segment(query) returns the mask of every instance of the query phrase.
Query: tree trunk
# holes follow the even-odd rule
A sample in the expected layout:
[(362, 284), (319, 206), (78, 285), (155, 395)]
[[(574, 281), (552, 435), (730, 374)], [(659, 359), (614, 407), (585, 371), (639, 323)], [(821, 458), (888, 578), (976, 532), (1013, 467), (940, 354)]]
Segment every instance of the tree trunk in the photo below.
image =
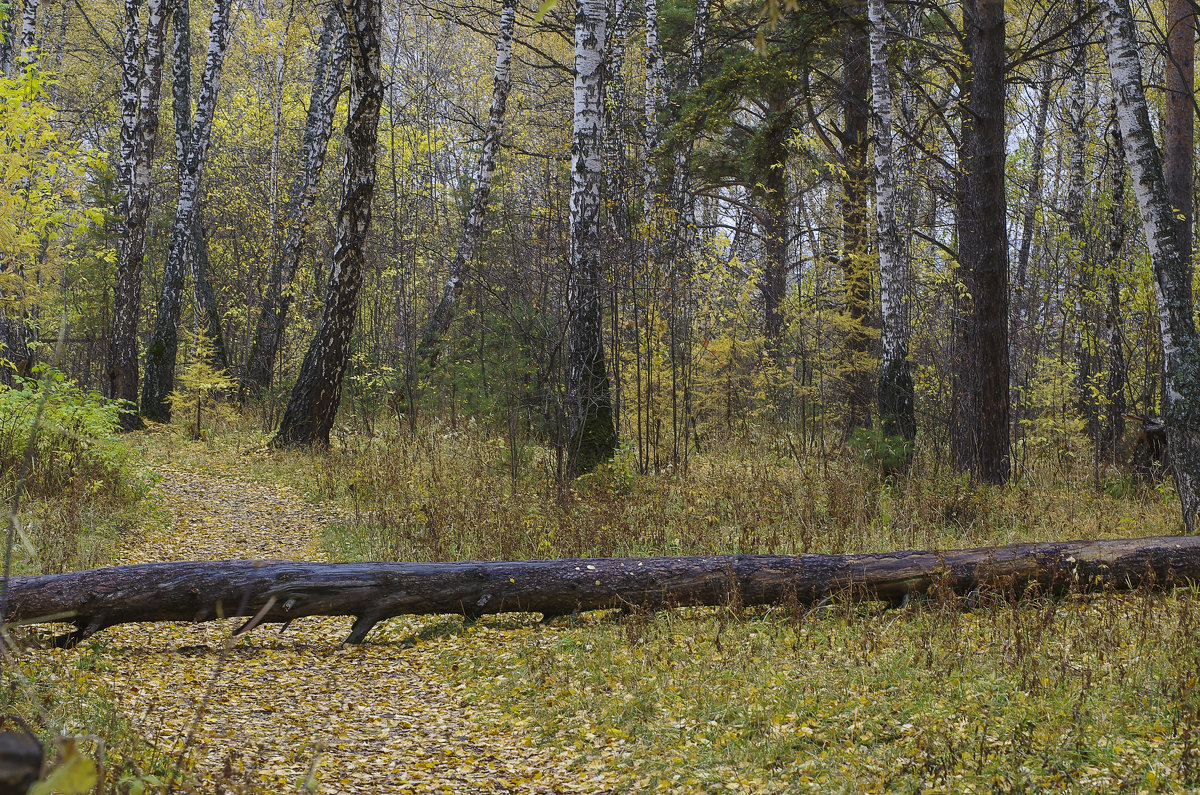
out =
[[(173, 112), (175, 131), (176, 164), (179, 181), (183, 183), (187, 167), (193, 122), (191, 103), (192, 74), (190, 52), (190, 0), (179, 0), (173, 15), (174, 38), (173, 47)], [(193, 278), (194, 299), (203, 314), (205, 328), (214, 349), (212, 365), (219, 370), (228, 370), (228, 360), (214, 290), (209, 275), (207, 238), (202, 219), (203, 206), (198, 206), (194, 217), (192, 240), (185, 254), (185, 259), (189, 265)]]
[(652, 224), (658, 189), (657, 151), (659, 146), (659, 114), (663, 101), (663, 62), (659, 41), (657, 0), (645, 0), (645, 86), (644, 109), (645, 116), (643, 181), (644, 185), (644, 205), (643, 210), (647, 224)]
[(383, 93), (380, 59), (381, 0), (340, 0), (339, 8), (349, 37), (350, 63), (350, 96), (346, 132), (347, 146), (342, 175), (342, 187), (327, 294), (318, 330), (306, 354), (273, 445), (326, 445), (338, 408), (357, 312), (357, 302), (363, 276), (365, 242), (369, 232), (376, 175), (377, 132)]
[[(160, 91), (165, 48), (165, 29), (170, 10), (170, 0), (147, 0), (148, 21), (143, 56), (139, 65), (138, 58), (140, 0), (125, 0), (126, 25), (122, 63), (120, 143), (117, 172), (125, 194), (121, 204), (122, 223), (113, 306), (113, 317), (107, 363), (107, 396), (136, 405), (138, 394), (138, 330), (146, 229), (150, 201), (151, 173), (158, 136)], [(135, 409), (128, 409), (121, 414), (121, 427), (128, 430), (142, 426), (141, 420)]]
[[(174, 225), (158, 303), (156, 321), (148, 348), (141, 407), (143, 416), (164, 422), (170, 418), (169, 397), (174, 388), (178, 328), (187, 255), (196, 253), (196, 224), (201, 182), (221, 80), (221, 74), (229, 30), (230, 0), (216, 0), (213, 5), (206, 61), (193, 124), (187, 129), (184, 144), (177, 143), (177, 155), (182, 152), (179, 194)], [(179, 40), (180, 27), (176, 26), (176, 57), (188, 49), (187, 42)], [(190, 82), (190, 57), (187, 65), (176, 64), (176, 77), (182, 79), (185, 67)], [(175, 100), (179, 101), (187, 86), (182, 89), (176, 80)], [(183, 2), (183, 28), (188, 24), (186, 6)], [(176, 135), (182, 132), (176, 115)]]
[(968, 295), (964, 328), (958, 338), (971, 337), (956, 357), (968, 408), (956, 433), (963, 437), (958, 445), (960, 464), (982, 481), (998, 485), (1008, 480), (1010, 472), (1008, 310), (1008, 270), (1005, 185), (1005, 16), (1003, 0), (973, 0), (966, 21), (971, 57), (971, 75), (964, 135), (966, 153), (960, 242), (960, 271)]
[[(688, 260), (692, 254), (696, 230), (695, 199), (691, 192), (691, 177), (690, 170), (695, 131), (686, 128), (683, 132), (683, 140), (675, 147), (672, 183), (672, 198), (677, 209), (679, 236), (677, 247), (677, 259)], [(710, 12), (710, 0), (697, 0), (692, 36), (689, 47), (685, 89), (689, 94), (698, 88), (704, 60), (704, 55)]]
[(1077, 19), (1068, 34), (1071, 57), (1070, 73), (1068, 190), (1066, 200), (1066, 219), (1068, 223), (1068, 245), (1074, 270), (1074, 307), (1073, 352), (1076, 368), (1075, 380), (1076, 406), (1085, 423), (1085, 435), (1099, 447), (1099, 408), (1093, 396), (1093, 356), (1088, 337), (1092, 323), (1091, 298), (1095, 286), (1094, 264), (1088, 260), (1087, 229), (1085, 220), (1087, 127), (1086, 34), (1087, 15), (1083, 0), (1077, 0), (1075, 7)]
[(61, 574), (10, 578), (6, 596), (7, 621), (25, 623), (71, 623), (76, 629), (58, 638), (58, 645), (73, 645), (108, 627), (130, 622), (207, 621), (229, 617), (252, 617), (237, 632), (243, 633), (262, 623), (287, 623), (304, 616), (357, 616), (347, 642), (360, 643), (378, 621), (399, 615), (460, 614), (470, 618), (508, 612), (536, 612), (551, 617), (598, 609), (777, 604), (799, 608), (834, 596), (899, 604), (911, 594), (966, 595), (972, 605), (985, 593), (1009, 599), (1036, 594), (1192, 586), (1200, 581), (1200, 538), (1165, 536), (1152, 538), (1019, 544), (954, 551), (906, 551), (876, 554), (775, 556), (769, 555), (567, 559), (536, 561), (431, 563), (319, 563), (249, 560), (150, 563)]
[(789, 266), (790, 216), (787, 173), (788, 143), (792, 130), (787, 97), (776, 92), (765, 99), (766, 109), (761, 127), (760, 144), (754, 151), (753, 171), (757, 178), (751, 191), (761, 210), (763, 257), (763, 272), (759, 288), (763, 304), (764, 334), (767, 349), (772, 359), (777, 359), (781, 351), (784, 332), (783, 306), (786, 295)]
[(301, 164), (296, 173), (286, 218), (287, 230), (282, 247), (272, 267), (257, 324), (247, 367), (246, 387), (257, 395), (270, 386), (290, 304), (289, 287), (297, 270), (304, 243), (309, 212), (316, 199), (318, 187), (347, 63), (347, 47), (345, 27), (335, 10), (326, 17), (319, 42), (316, 67), (301, 148)]
[(1200, 340), (1193, 318), (1190, 259), (1179, 246), (1178, 228), (1166, 186), (1162, 162), (1149, 116), (1129, 0), (1102, 0), (1101, 9), (1107, 53), (1123, 143), (1153, 267), (1163, 354), (1164, 385), (1163, 414), (1167, 429), (1168, 443), (1185, 525), (1189, 532), (1194, 530), (1200, 505)]
[(1107, 270), (1107, 303), (1105, 321), (1105, 331), (1108, 365), (1106, 400), (1107, 415), (1101, 441), (1101, 453), (1111, 460), (1115, 460), (1124, 431), (1124, 415), (1127, 409), (1125, 391), (1127, 377), (1122, 332), (1121, 275), (1124, 270), (1125, 225), (1125, 181), (1126, 163), (1119, 123), (1114, 105), (1110, 126), (1110, 149), (1111, 189), (1109, 245), (1109, 260)]
[[(3, 50), (0, 54), (0, 61), (7, 76), (11, 78), (22, 68), (36, 59), (35, 49), (36, 45), (36, 23), (39, 0), (25, 0), (21, 9), (19, 37), (17, 41), (17, 47), (14, 53), (10, 39), (13, 34), (13, 26), (11, 21), (6, 22), (5, 41)], [(14, 9), (10, 5), (9, 14)]]
[(1023, 328), (1027, 303), (1024, 299), (1024, 291), (1027, 285), (1028, 267), (1036, 223), (1037, 211), (1042, 199), (1044, 163), (1044, 150), (1049, 108), (1051, 99), (1051, 65), (1048, 60), (1041, 72), (1037, 117), (1032, 145), (1032, 154), (1030, 184), (1022, 217), (1022, 234), (1018, 251), (1018, 260), (1013, 288), (1017, 306), (1018, 329)]
[(512, 80), (512, 37), (515, 20), (516, 0), (504, 0), (497, 40), (492, 103), (477, 167), (471, 204), (466, 215), (457, 253), (450, 268), (450, 277), (446, 284), (440, 301), (429, 319), (419, 349), (419, 356), (431, 365), (437, 360), (439, 341), (449, 328), (453, 318), (454, 305), (461, 298), (467, 264), (474, 255), (483, 232), (483, 223), (491, 190), (503, 129), (505, 109)]
[(1194, 75), (1196, 16), (1192, 0), (1168, 0), (1168, 17), (1165, 109), (1164, 166), (1168, 198), (1175, 212), (1179, 248), (1191, 264), (1192, 242), (1194, 169), (1194, 108), (1195, 96)]
[(889, 75), (884, 0), (868, 0), (870, 51), (870, 71), (872, 86), (876, 176), (876, 214), (879, 243), (882, 358), (878, 397), (880, 417), (886, 434), (898, 434), (910, 441), (915, 438), (914, 387), (908, 355), (909, 327), (905, 305), (907, 301), (907, 265), (895, 213), (896, 183), (892, 152), (892, 94)]
[(853, 0), (844, 6), (841, 104), (843, 114), (841, 200), (842, 247), (841, 266), (844, 282), (847, 322), (847, 357), (846, 380), (848, 395), (846, 424), (850, 428), (870, 425), (871, 402), (870, 317), (871, 278), (867, 265), (868, 166), (869, 110), (868, 99), (871, 77), (867, 31), (863, 24), (862, 2)]
[(570, 213), (570, 280), (566, 400), (569, 422), (569, 470), (573, 477), (585, 473), (610, 457), (617, 447), (602, 333), (602, 293), (600, 262), (602, 133), (602, 65), (607, 23), (606, 0), (579, 0), (576, 14), (574, 99)]

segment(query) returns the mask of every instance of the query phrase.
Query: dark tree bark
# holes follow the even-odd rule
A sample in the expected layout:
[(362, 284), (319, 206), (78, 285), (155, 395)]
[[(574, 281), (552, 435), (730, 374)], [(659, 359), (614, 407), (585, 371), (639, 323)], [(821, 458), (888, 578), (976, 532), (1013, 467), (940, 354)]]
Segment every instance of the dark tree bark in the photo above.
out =
[(971, 62), (970, 86), (962, 136), (965, 155), (959, 226), (960, 273), (967, 295), (955, 354), (960, 417), (955, 424), (956, 454), (959, 466), (981, 480), (996, 485), (1008, 481), (1010, 469), (1008, 309), (1008, 270), (1005, 183), (1005, 16), (1003, 0), (973, 0), (969, 4), (966, 23)]
[(335, 10), (326, 17), (318, 45), (317, 62), (301, 147), (301, 160), (295, 176), (285, 221), (287, 231), (279, 253), (272, 266), (257, 324), (247, 367), (246, 385), (252, 394), (259, 394), (270, 386), (290, 304), (289, 288), (297, 270), (302, 252), (311, 208), (315, 201), (347, 62), (346, 28)]
[(617, 446), (602, 332), (602, 281), (600, 268), (602, 132), (602, 81), (607, 19), (606, 0), (580, 0), (576, 13), (574, 101), (570, 212), (570, 282), (566, 397), (569, 425), (569, 470), (574, 477), (588, 472), (612, 455)]
[(1190, 261), (1192, 245), (1194, 170), (1194, 109), (1195, 95), (1194, 76), (1196, 16), (1192, 0), (1168, 0), (1167, 7), (1168, 18), (1165, 109), (1164, 168), (1169, 202), (1175, 212), (1179, 248)]
[(842, 73), (843, 78), (841, 104), (843, 112), (841, 202), (842, 245), (841, 266), (843, 275), (847, 318), (847, 428), (863, 427), (871, 424), (872, 372), (870, 341), (871, 276), (868, 264), (868, 244), (867, 221), (870, 174), (868, 166), (868, 147), (870, 118), (868, 100), (871, 78), (867, 28), (865, 23), (864, 4), (850, 1), (845, 7), (846, 19), (843, 26)]
[(1200, 338), (1194, 322), (1190, 258), (1179, 246), (1178, 227), (1168, 193), (1160, 154), (1149, 117), (1132, 14), (1128, 0), (1102, 0), (1101, 11), (1118, 120), (1153, 268), (1163, 354), (1164, 385), (1163, 416), (1167, 429), (1168, 445), (1185, 527), (1194, 532), (1200, 505)]
[(319, 563), (249, 560), (150, 563), (54, 575), (10, 578), (7, 594), (7, 617), (12, 623), (74, 623), (75, 630), (58, 638), (59, 645), (72, 645), (108, 627), (131, 622), (208, 621), (224, 617), (251, 617), (237, 632), (243, 633), (262, 623), (286, 623), (305, 616), (357, 616), (347, 642), (360, 643), (377, 622), (398, 615), (459, 614), (471, 617), (509, 612), (537, 612), (550, 617), (597, 609), (776, 604), (803, 606), (834, 596), (901, 604), (907, 596), (925, 593), (969, 595), (975, 604), (983, 593), (1015, 599), (1034, 594), (1190, 586), (1200, 582), (1200, 537), (1171, 537), (1023, 544), (952, 551), (906, 551), (876, 554), (775, 556), (765, 555), (572, 559), (506, 562), (413, 563)]
[(429, 319), (418, 352), (421, 358), (431, 364), (437, 359), (438, 343), (448, 330), (453, 319), (454, 308), (463, 291), (467, 264), (474, 255), (483, 233), (483, 224), (492, 185), (503, 129), (505, 110), (512, 80), (512, 38), (515, 21), (516, 0), (504, 0), (497, 39), (492, 102), (475, 176), (475, 183), (458, 248), (440, 301)]
[(754, 173), (760, 177), (751, 190), (756, 202), (761, 209), (761, 223), (763, 238), (763, 272), (760, 287), (764, 316), (764, 334), (768, 351), (774, 359), (780, 355), (783, 339), (783, 309), (789, 267), (790, 209), (787, 174), (788, 143), (791, 133), (792, 114), (787, 110), (787, 97), (776, 95), (768, 98), (760, 136), (761, 145), (755, 151)]
[(347, 31), (350, 56), (350, 97), (346, 132), (347, 146), (342, 175), (342, 188), (326, 299), (316, 335), (308, 350), (273, 444), (281, 446), (296, 445), (326, 445), (338, 408), (357, 312), (358, 295), (362, 282), (364, 262), (363, 247), (370, 229), (372, 199), (376, 178), (377, 132), (383, 93), (380, 64), (381, 0), (339, 0), (339, 8)]
[(1108, 271), (1107, 276), (1107, 301), (1105, 317), (1105, 337), (1108, 368), (1106, 387), (1106, 418), (1101, 440), (1101, 453), (1109, 459), (1116, 458), (1124, 431), (1124, 416), (1127, 410), (1125, 391), (1127, 376), (1122, 333), (1121, 274), (1124, 268), (1126, 221), (1124, 206), (1126, 195), (1125, 183), (1126, 163), (1119, 122), (1114, 107), (1110, 124), (1109, 157), (1111, 173), (1111, 191)]
[[(107, 394), (111, 398), (124, 400), (136, 407), (138, 393), (138, 330), (147, 220), (149, 211), (151, 171), (158, 137), (161, 81), (165, 50), (165, 28), (171, 10), (169, 0), (147, 0), (147, 28), (143, 53), (139, 62), (140, 18), (141, 0), (125, 0), (126, 17), (120, 98), (121, 123), (117, 170), (119, 184), (124, 193), (120, 209), (122, 220), (113, 306), (113, 317), (107, 363)], [(141, 418), (134, 408), (121, 413), (121, 427), (127, 430), (142, 426)]]
[[(187, 127), (184, 140), (179, 143), (179, 111), (186, 114), (190, 99), (185, 92), (190, 88), (190, 56), (175, 64), (175, 101), (184, 105), (177, 109), (176, 128), (180, 186), (175, 219), (164, 272), (154, 328), (148, 346), (141, 407), (143, 416), (160, 421), (170, 419), (169, 395), (173, 390), (178, 341), (177, 337), (186, 264), (191, 259), (195, 276), (196, 235), (201, 183), (219, 91), (229, 29), (230, 0), (215, 0), (212, 10), (209, 43), (194, 122)], [(186, 31), (188, 25), (187, 4), (184, 0), (175, 14), (182, 12), (182, 26), (176, 25), (177, 46), (174, 51), (177, 59), (189, 49), (188, 34), (180, 38), (181, 29)], [(215, 307), (203, 308), (207, 320), (215, 311)], [(203, 288), (197, 284), (197, 293), (204, 294)], [(212, 329), (205, 329), (212, 337)]]

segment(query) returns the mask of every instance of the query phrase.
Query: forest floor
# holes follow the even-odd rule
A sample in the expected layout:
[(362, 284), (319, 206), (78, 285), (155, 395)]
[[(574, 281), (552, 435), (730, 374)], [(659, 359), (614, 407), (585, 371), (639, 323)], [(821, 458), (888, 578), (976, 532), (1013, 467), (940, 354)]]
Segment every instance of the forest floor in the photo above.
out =
[[(494, 707), (464, 704), (443, 664), (458, 644), (486, 648), (511, 638), (513, 629), (479, 625), (468, 632), (443, 630), (438, 620), (393, 621), (367, 645), (343, 647), (349, 620), (308, 618), (297, 621), (282, 635), (268, 627), (236, 641), (228, 640), (237, 623), (131, 625), (114, 628), (71, 651), (54, 652), (106, 691), (137, 734), (154, 747), (159, 759), (158, 781), (176, 776), (180, 791), (277, 792), (314, 791), (345, 793), (428, 792), (593, 792), (605, 789), (602, 778), (565, 752), (536, 746), (517, 722), (479, 714)], [(319, 539), (328, 517), (287, 486), (256, 482), (240, 477), (229, 457), (214, 457), (202, 468), (159, 467), (157, 491), (171, 520), (121, 544), (116, 563), (237, 558), (323, 560)]]
[[(797, 607), (684, 609), (622, 617), (608, 610), (544, 623), (529, 615), (392, 619), (377, 626), (361, 646), (343, 647), (351, 619), (302, 619), (281, 634), (268, 625), (230, 642), (236, 623), (135, 625), (108, 629), (70, 651), (39, 649), (23, 656), (26, 673), (52, 713), (39, 722), (57, 732), (106, 737), (109, 792), (672, 792), (793, 792), (1198, 791), (1200, 771), (1200, 591), (1037, 597), (968, 609), (951, 596), (901, 608), (838, 601), (811, 610)], [(138, 503), (141, 525), (116, 531), (115, 562), (242, 557), (326, 560), (435, 560), (760, 552), (779, 554), (957, 548), (1029, 540), (1143, 536), (1178, 532), (1178, 509), (1170, 484), (1139, 485), (1122, 472), (1046, 459), (1004, 488), (973, 486), (922, 452), (903, 476), (890, 478), (850, 453), (802, 457), (763, 438), (725, 439), (682, 471), (639, 473), (623, 458), (564, 490), (553, 479), (553, 458), (545, 449), (472, 430), (438, 427), (371, 437), (348, 434), (326, 453), (267, 451), (264, 436), (242, 423), (201, 442), (167, 427), (122, 437), (141, 476), (158, 478), (151, 497)]]

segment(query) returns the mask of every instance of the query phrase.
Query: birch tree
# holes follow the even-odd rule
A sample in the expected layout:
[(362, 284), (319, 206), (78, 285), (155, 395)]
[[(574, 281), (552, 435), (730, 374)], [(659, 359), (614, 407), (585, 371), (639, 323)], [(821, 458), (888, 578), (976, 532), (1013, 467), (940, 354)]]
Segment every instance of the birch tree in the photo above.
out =
[(909, 441), (915, 438), (914, 389), (908, 353), (907, 272), (903, 246), (896, 220), (895, 205), (896, 182), (893, 158), (892, 109), (893, 104), (889, 73), (884, 0), (868, 0), (869, 36), (876, 176), (876, 215), (880, 269), (880, 286), (882, 358), (878, 397), (879, 413), (886, 433), (901, 435)]
[[(8, 77), (12, 77), (16, 71), (32, 61), (35, 56), (37, 26), (37, 14), (40, 0), (25, 0), (21, 7), (19, 29), (14, 30), (16, 18), (5, 19), (3, 32), (4, 40), (0, 48), (0, 67)], [(16, 47), (14, 53), (13, 42), (14, 34), (16, 34)], [(10, 17), (16, 17), (10, 13), (13, 7), (9, 6)]]
[(466, 216), (458, 248), (450, 269), (450, 276), (443, 289), (441, 300), (430, 317), (419, 348), (421, 358), (430, 363), (436, 360), (438, 342), (451, 325), (455, 304), (463, 292), (467, 264), (474, 255), (482, 235), (484, 218), (491, 190), (503, 130), (505, 109), (512, 80), (512, 37), (515, 20), (516, 0), (504, 0), (497, 39), (492, 101), (479, 160), (477, 165), (471, 203)]
[(1069, 169), (1066, 209), (1071, 257), (1074, 268), (1074, 300), (1075, 320), (1073, 332), (1073, 350), (1076, 367), (1075, 386), (1077, 407), (1085, 420), (1086, 434), (1095, 441), (1099, 436), (1098, 420), (1099, 409), (1092, 395), (1092, 358), (1088, 344), (1089, 304), (1094, 285), (1094, 264), (1088, 261), (1084, 207), (1086, 198), (1087, 102), (1087, 69), (1086, 10), (1082, 1), (1075, 4), (1076, 20), (1068, 32), (1068, 42), (1071, 53), (1069, 107)]
[(603, 59), (607, 22), (606, 0), (580, 0), (576, 12), (573, 101), (573, 132), (570, 207), (570, 272), (568, 333), (569, 337), (566, 396), (569, 425), (569, 468), (572, 475), (585, 474), (614, 453), (616, 440), (602, 334), (600, 253), (602, 134), (602, 91)]
[[(663, 62), (659, 37), (657, 0), (645, 0), (645, 35), (644, 152), (645, 156), (643, 169), (644, 201), (643, 211), (649, 223), (656, 200), (658, 172), (656, 157), (660, 142), (660, 132), (659, 115), (663, 100)], [(578, 62), (579, 55), (578, 28), (577, 31), (576, 56)], [(575, 91), (578, 95), (578, 83)]]
[(317, 62), (302, 140), (300, 164), (295, 174), (285, 221), (286, 231), (282, 245), (273, 263), (255, 330), (247, 368), (246, 386), (255, 394), (270, 386), (290, 304), (290, 286), (298, 268), (306, 237), (310, 211), (317, 198), (319, 183), (332, 131), (333, 121), (345, 74), (348, 55), (345, 27), (338, 13), (334, 10), (325, 19), (318, 45)]
[[(193, 122), (191, 97), (192, 83), (190, 21), (189, 0), (179, 0), (173, 15), (174, 37), (172, 59), (172, 86), (177, 175), (181, 185), (184, 180), (191, 151)], [(185, 258), (192, 272), (194, 299), (202, 314), (213, 353), (211, 364), (218, 370), (227, 370), (228, 362), (220, 321), (220, 315), (208, 268), (208, 246), (202, 218), (202, 207), (197, 207), (193, 222), (191, 240), (185, 253)]]
[[(678, 248), (681, 256), (685, 258), (690, 256), (695, 234), (695, 199), (691, 193), (690, 176), (691, 157), (693, 152), (693, 139), (684, 132), (686, 138), (675, 147), (672, 186), (672, 196), (676, 206), (681, 233)], [(689, 94), (698, 88), (703, 67), (705, 45), (707, 37), (710, 8), (710, 0), (698, 0), (691, 39), (689, 47), (685, 89)]]
[(200, 188), (220, 86), (229, 28), (230, 0), (215, 0), (210, 21), (208, 48), (195, 117), (184, 146), (178, 203), (158, 304), (156, 320), (148, 348), (141, 407), (144, 416), (164, 421), (170, 418), (169, 394), (174, 390), (174, 375), (178, 342), (177, 336), (185, 268), (189, 252), (194, 249), (194, 227), (200, 195)]
[(1100, 7), (1118, 121), (1124, 150), (1152, 264), (1162, 345), (1164, 387), (1163, 414), (1184, 524), (1189, 532), (1195, 531), (1200, 502), (1200, 338), (1194, 322), (1189, 255), (1180, 248), (1177, 223), (1168, 194), (1163, 165), (1150, 120), (1132, 14), (1128, 0), (1102, 0)]
[[(170, 0), (146, 0), (147, 24), (144, 47), (139, 48), (141, 0), (126, 0), (124, 43), (121, 68), (121, 122), (117, 169), (119, 185), (124, 194), (119, 213), (122, 217), (110, 341), (107, 359), (107, 396), (136, 405), (138, 393), (138, 330), (147, 220), (150, 200), (151, 170), (158, 138), (161, 81), (165, 50), (164, 44), (166, 23), (170, 13)], [(124, 429), (140, 428), (141, 420), (135, 410), (122, 412), (121, 424)]]
[(363, 281), (364, 247), (370, 228), (372, 203), (376, 179), (376, 158), (378, 126), (383, 96), (380, 47), (381, 0), (336, 0), (347, 31), (350, 63), (350, 90), (341, 193), (327, 293), (317, 332), (306, 354), (273, 443), (277, 446), (326, 445), (338, 409), (357, 313), (358, 295)]

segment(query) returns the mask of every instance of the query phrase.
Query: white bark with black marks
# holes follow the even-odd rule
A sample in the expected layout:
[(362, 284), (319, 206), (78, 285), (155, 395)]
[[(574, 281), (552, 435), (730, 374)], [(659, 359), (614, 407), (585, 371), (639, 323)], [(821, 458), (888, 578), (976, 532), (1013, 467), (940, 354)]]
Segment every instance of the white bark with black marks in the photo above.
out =
[(289, 288), (297, 271), (304, 246), (310, 211), (316, 199), (337, 105), (346, 71), (348, 56), (345, 26), (336, 10), (326, 17), (319, 41), (316, 66), (301, 147), (300, 164), (296, 172), (285, 220), (286, 230), (280, 252), (272, 267), (257, 324), (248, 364), (246, 385), (253, 392), (258, 393), (270, 386), (290, 304)]
[(573, 476), (586, 473), (611, 456), (617, 446), (602, 332), (601, 270), (600, 263), (603, 86), (603, 60), (607, 23), (606, 0), (579, 0), (576, 13), (574, 98), (570, 209), (570, 280), (568, 312), (567, 407), (569, 426), (569, 465)]
[[(691, 255), (696, 232), (695, 197), (691, 192), (690, 165), (694, 138), (691, 130), (684, 130), (684, 139), (675, 146), (672, 182), (672, 197), (676, 208), (680, 233), (677, 248), (678, 257), (686, 260)], [(710, 10), (710, 0), (698, 0), (688, 54), (688, 64), (684, 90), (690, 94), (698, 88), (703, 65)], [(682, 118), (679, 123), (687, 123)]]
[(512, 40), (516, 10), (516, 0), (504, 0), (497, 39), (492, 101), (483, 143), (477, 166), (471, 203), (466, 216), (457, 252), (450, 268), (450, 275), (438, 304), (428, 322), (419, 349), (420, 357), (430, 364), (437, 359), (439, 341), (449, 328), (453, 318), (455, 304), (459, 301), (464, 290), (467, 264), (473, 257), (483, 233), (483, 223), (491, 191), (503, 129), (506, 104), (512, 81)]
[(326, 299), (317, 332), (307, 352), (273, 444), (280, 446), (326, 445), (338, 408), (356, 320), (358, 297), (363, 278), (364, 248), (371, 222), (371, 204), (376, 182), (377, 132), (383, 96), (380, 49), (381, 0), (338, 0), (338, 7), (347, 30), (350, 59), (350, 87), (345, 156), (342, 173), (342, 185)]
[(194, 121), (188, 133), (181, 163), (179, 196), (157, 310), (156, 320), (148, 348), (141, 407), (144, 416), (158, 420), (167, 420), (170, 416), (169, 394), (173, 391), (178, 340), (177, 336), (185, 271), (189, 253), (194, 251), (194, 231), (200, 194), (200, 186), (207, 155), (229, 33), (229, 22), (232, 0), (214, 0), (209, 29), (209, 41)]
[(885, 0), (868, 0), (869, 39), (874, 133), (874, 157), (876, 169), (876, 215), (880, 269), (881, 339), (883, 347), (878, 399), (880, 416), (888, 433), (898, 433), (908, 440), (915, 438), (914, 390), (908, 353), (910, 332), (905, 304), (908, 293), (907, 276), (908, 270), (895, 212), (896, 181), (893, 157), (893, 101), (888, 64)]
[(1167, 427), (1168, 443), (1185, 525), (1189, 532), (1194, 531), (1200, 506), (1200, 339), (1194, 323), (1189, 258), (1179, 246), (1177, 223), (1168, 197), (1162, 159), (1151, 125), (1134, 25), (1129, 0), (1102, 0), (1100, 7), (1117, 116), (1132, 183), (1152, 263), (1163, 351), (1164, 382), (1163, 415)]
[[(136, 405), (139, 385), (138, 336), (142, 274), (144, 265), (146, 226), (149, 211), (152, 167), (158, 138), (162, 70), (165, 56), (165, 28), (171, 9), (169, 0), (146, 0), (147, 25), (143, 48), (139, 48), (141, 0), (125, 0), (126, 28), (122, 62), (120, 147), (118, 154), (118, 176), (125, 193), (121, 206), (122, 219), (113, 307), (113, 317), (107, 363), (107, 393), (110, 398), (125, 400), (130, 405)], [(124, 429), (140, 428), (141, 420), (135, 409), (122, 412), (121, 424)]]
[(656, 158), (660, 142), (659, 117), (663, 101), (663, 62), (659, 40), (657, 0), (645, 0), (645, 90), (644, 103), (645, 125), (644, 141), (645, 153), (643, 178), (644, 182), (644, 212), (648, 222), (652, 216), (658, 190), (658, 172)]

